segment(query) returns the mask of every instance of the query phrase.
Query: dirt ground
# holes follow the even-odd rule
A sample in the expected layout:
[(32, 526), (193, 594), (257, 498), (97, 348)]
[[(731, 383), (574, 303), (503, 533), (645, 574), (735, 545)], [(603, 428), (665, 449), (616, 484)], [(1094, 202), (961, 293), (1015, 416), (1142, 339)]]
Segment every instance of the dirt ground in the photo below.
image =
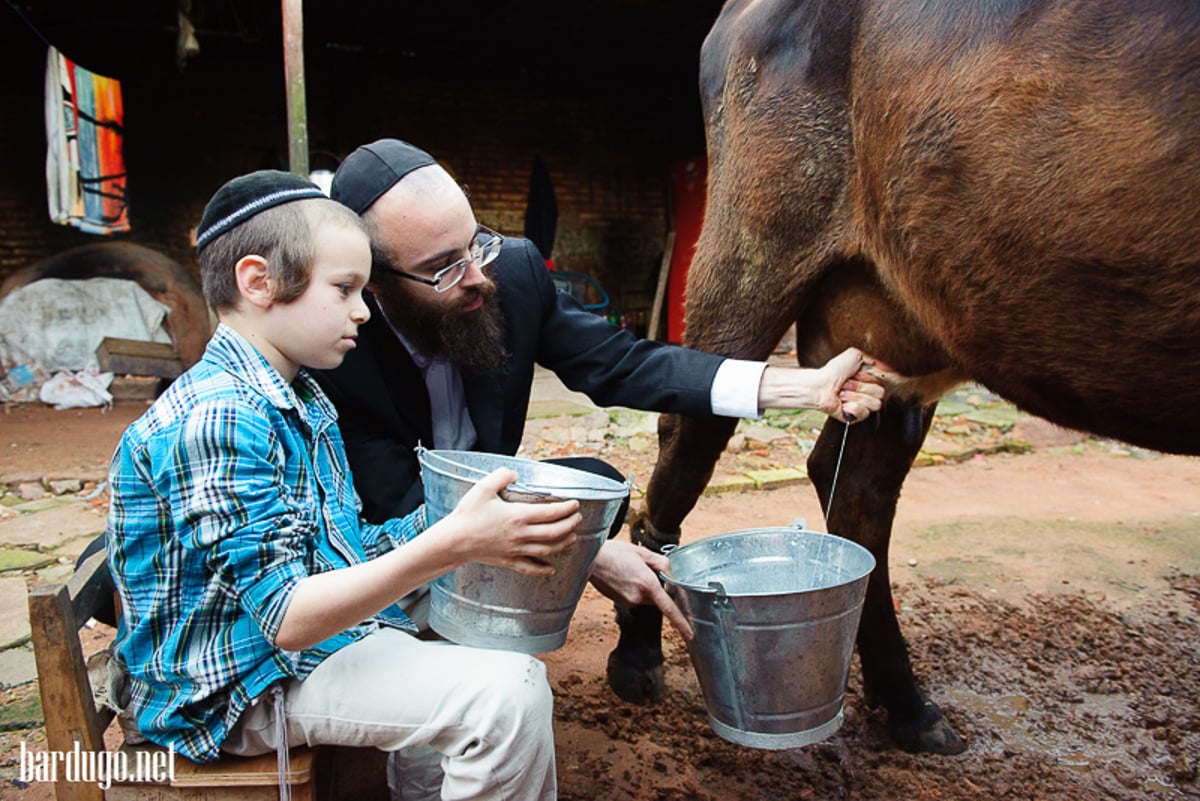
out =
[[(914, 756), (897, 751), (887, 739), (883, 713), (865, 707), (856, 664), (846, 696), (846, 722), (836, 736), (818, 745), (786, 752), (756, 751), (720, 741), (707, 726), (702, 696), (682, 642), (672, 632), (667, 636), (667, 705), (648, 710), (618, 703), (604, 685), (603, 669), (614, 638), (607, 604), (590, 590), (564, 650), (546, 657), (557, 683), (562, 797), (574, 799), (1040, 799), (1147, 798), (1200, 797), (1196, 772), (1200, 749), (1200, 715), (1196, 695), (1200, 551), (1200, 462), (1176, 458), (1135, 459), (1088, 448), (1081, 452), (1006, 455), (914, 471), (902, 498), (890, 560), (900, 619), (918, 676), (970, 746), (956, 757)], [(684, 540), (733, 529), (786, 524), (799, 515), (819, 529), (821, 518), (810, 487), (800, 486), (760, 493), (703, 498), (688, 521)]]
[[(1051, 437), (1027, 453), (982, 451), (912, 471), (901, 500), (890, 560), (898, 611), (916, 673), (970, 747), (956, 757), (920, 756), (899, 752), (887, 739), (883, 714), (863, 703), (857, 664), (852, 668), (842, 729), (824, 743), (788, 751), (759, 751), (722, 741), (710, 730), (697, 680), (682, 642), (672, 631), (666, 635), (667, 702), (648, 709), (620, 702), (604, 684), (605, 661), (617, 638), (610, 603), (588, 588), (563, 649), (545, 656), (555, 690), (560, 797), (570, 801), (777, 799), (1035, 799), (1042, 800), (1199, 798), (1200, 712), (1196, 690), (1200, 664), (1200, 459), (1163, 456), (1095, 440), (1055, 446)], [(141, 409), (130, 404), (103, 415), (94, 410), (53, 413), (12, 406), (0, 412), (0, 477), (100, 474), (121, 429)], [(801, 483), (779, 489), (703, 497), (685, 525), (684, 542), (713, 533), (807, 520), (811, 528), (824, 528), (812, 488)], [(596, 449), (640, 482), (648, 479), (655, 452), (633, 438)], [(784, 444), (724, 456), (718, 473), (747, 460), (803, 465), (802, 445)], [(48, 798), (44, 786), (19, 790), (0, 787), (0, 798)], [(960, 422), (945, 421), (935, 437), (970, 433)], [(0, 759), (9, 754), (28, 732), (5, 734)]]

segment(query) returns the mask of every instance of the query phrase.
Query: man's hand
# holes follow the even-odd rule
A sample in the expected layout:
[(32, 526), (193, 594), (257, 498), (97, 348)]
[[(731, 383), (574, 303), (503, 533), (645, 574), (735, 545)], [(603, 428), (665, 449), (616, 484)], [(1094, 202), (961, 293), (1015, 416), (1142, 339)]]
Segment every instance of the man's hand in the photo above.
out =
[(688, 620), (664, 589), (658, 576), (658, 571), (667, 572), (669, 568), (669, 560), (665, 556), (621, 540), (608, 540), (602, 546), (593, 564), (590, 579), (595, 588), (609, 598), (619, 603), (630, 606), (652, 604), (658, 607), (664, 615), (686, 640), (692, 639), (694, 633)]
[(854, 348), (850, 348), (829, 361), (816, 372), (822, 377), (820, 410), (844, 422), (858, 422), (881, 408), (888, 383), (896, 379), (890, 367)]
[(760, 408), (798, 409), (811, 408), (819, 410), (841, 421), (859, 422), (881, 408), (887, 385), (897, 378), (888, 365), (863, 354), (857, 348), (849, 348), (818, 369), (767, 367), (763, 374), (759, 392)]

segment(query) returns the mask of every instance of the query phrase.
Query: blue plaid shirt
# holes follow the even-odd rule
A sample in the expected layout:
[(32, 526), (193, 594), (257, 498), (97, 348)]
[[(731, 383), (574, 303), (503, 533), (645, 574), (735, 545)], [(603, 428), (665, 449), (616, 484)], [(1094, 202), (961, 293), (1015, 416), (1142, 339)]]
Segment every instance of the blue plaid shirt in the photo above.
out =
[(378, 526), (362, 522), (332, 403), (303, 369), (290, 387), (251, 344), (223, 324), (216, 330), (201, 361), (179, 378), (123, 435), (110, 467), (111, 504), (106, 534), (109, 562), (124, 607), (115, 647), (131, 679), (131, 709), (144, 736), (200, 762), (217, 757), (220, 744), (251, 701), (284, 677), (304, 678), (326, 657), (384, 624), (413, 628), (397, 606), (299, 653), (280, 650), (273, 643), (295, 586), (307, 575), (361, 563), (412, 539), (423, 527), (423, 509)]

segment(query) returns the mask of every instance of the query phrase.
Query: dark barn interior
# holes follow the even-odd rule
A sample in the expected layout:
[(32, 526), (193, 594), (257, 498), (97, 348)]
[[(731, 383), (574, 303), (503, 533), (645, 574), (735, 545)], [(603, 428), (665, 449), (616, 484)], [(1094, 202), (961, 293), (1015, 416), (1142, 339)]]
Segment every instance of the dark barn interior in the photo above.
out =
[[(357, 145), (385, 136), (405, 138), (431, 151), (467, 186), (480, 221), (509, 234), (523, 233), (534, 159), (544, 162), (554, 187), (558, 216), (552, 257), (558, 267), (589, 274), (609, 291), (612, 311), (645, 312), (652, 301), (670, 216), (669, 166), (704, 153), (696, 84), (698, 49), (721, 4), (715, 0), (527, 0), (408, 2), (308, 0), (303, 6), (308, 145), (311, 169), (331, 168)], [(261, 0), (7, 0), (0, 14), (6, 86), (0, 149), (6, 156), (7, 178), (0, 187), (0, 280), (37, 260), (102, 238), (51, 223), (46, 210), (44, 84), (47, 41), (86, 69), (121, 80), (124, 109), (124, 146), (131, 232), (113, 237), (158, 249), (187, 266), (194, 260), (188, 236), (210, 194), (229, 177), (258, 168), (289, 166), (281, 3)], [(194, 26), (199, 52), (184, 57), (178, 50), (181, 9)]]

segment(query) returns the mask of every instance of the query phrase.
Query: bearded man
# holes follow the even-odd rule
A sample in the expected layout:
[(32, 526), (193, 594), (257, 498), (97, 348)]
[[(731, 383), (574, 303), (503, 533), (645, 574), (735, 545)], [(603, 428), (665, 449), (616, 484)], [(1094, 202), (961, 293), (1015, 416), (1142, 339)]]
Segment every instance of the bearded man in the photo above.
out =
[[(566, 386), (589, 396), (596, 404), (684, 414), (759, 417), (764, 408), (816, 408), (841, 419), (862, 420), (881, 406), (884, 378), (859, 351), (849, 350), (819, 369), (771, 367), (640, 339), (582, 308), (571, 296), (556, 291), (544, 259), (530, 240), (502, 236), (479, 223), (461, 187), (428, 153), (405, 142), (387, 138), (358, 148), (341, 163), (333, 179), (331, 196), (360, 214), (368, 226), (374, 260), (367, 299), (372, 318), (360, 328), (356, 346), (337, 369), (316, 375), (336, 407), (353, 476), (369, 522), (406, 514), (424, 502), (416, 447), (515, 454), (521, 442), (536, 364), (555, 372)], [(688, 623), (661, 588), (655, 571), (666, 567), (665, 558), (648, 550), (610, 539), (597, 558), (592, 578), (598, 589), (619, 602), (654, 603), (683, 631)], [(557, 461), (622, 479), (611, 465)], [(623, 522), (623, 512), (612, 528), (615, 534)]]

